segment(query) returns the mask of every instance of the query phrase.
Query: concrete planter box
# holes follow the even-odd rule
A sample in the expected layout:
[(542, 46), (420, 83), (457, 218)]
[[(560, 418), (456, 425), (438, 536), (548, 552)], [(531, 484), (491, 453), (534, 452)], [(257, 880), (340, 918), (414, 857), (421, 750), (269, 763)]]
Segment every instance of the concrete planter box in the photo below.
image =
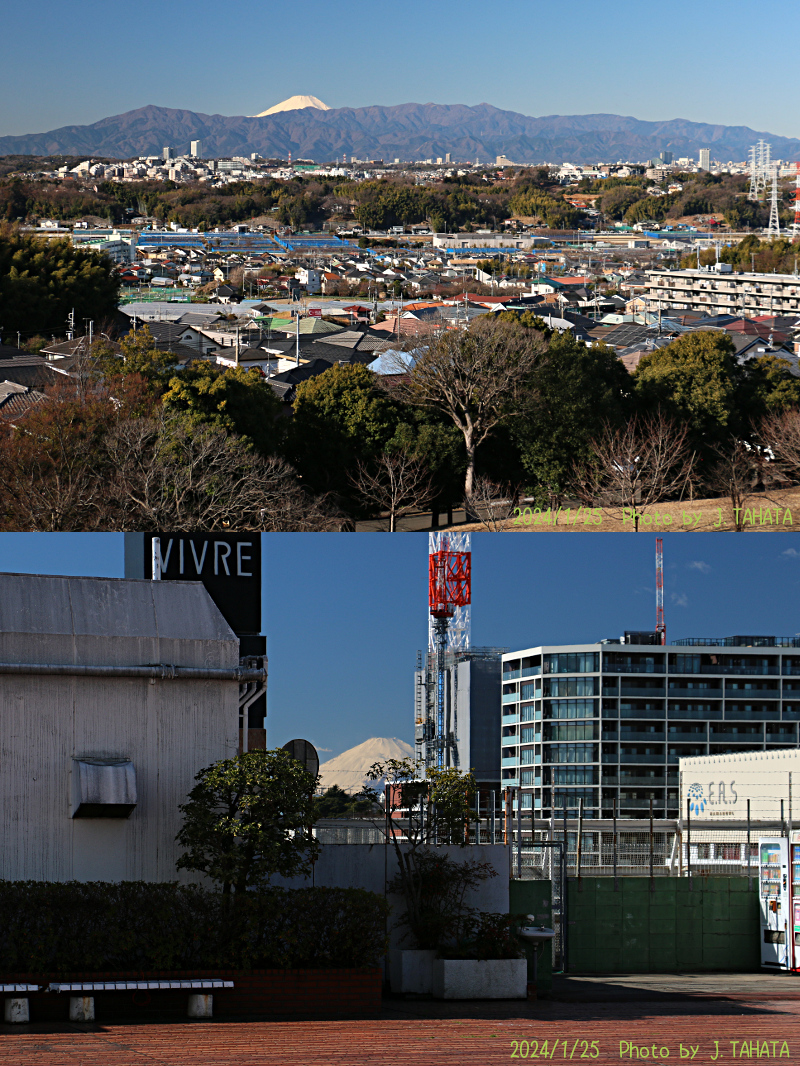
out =
[(444, 1000), (527, 999), (527, 958), (515, 959), (483, 960), (463, 960), (435, 959), (433, 963), (433, 975), (432, 990), (435, 998)]
[(431, 994), (433, 966), (436, 954), (434, 950), (408, 949), (396, 949), (389, 951), (389, 978), (392, 991), (396, 994)]

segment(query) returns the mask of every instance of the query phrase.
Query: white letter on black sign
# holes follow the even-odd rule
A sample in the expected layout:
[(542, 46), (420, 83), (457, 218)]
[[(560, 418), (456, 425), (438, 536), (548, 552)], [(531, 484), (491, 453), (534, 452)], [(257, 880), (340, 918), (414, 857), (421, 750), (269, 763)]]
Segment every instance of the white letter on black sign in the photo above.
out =
[[(230, 545), (224, 542), (214, 541), (214, 572), (216, 576), (219, 572), (219, 565), (220, 559), (225, 569), (225, 574), (230, 577), (230, 573), (226, 559), (230, 556), (231, 550)], [(225, 549), (221, 555), (220, 549)]]
[(197, 575), (201, 573), (204, 563), (205, 556), (207, 551), (208, 544), (207, 540), (203, 542), (203, 549), (198, 562), (197, 554), (193, 540), (190, 540), (190, 545), (195, 564)]
[(252, 547), (252, 542), (237, 542), (237, 576), (253, 576), (251, 572), (247, 572), (243, 571), (242, 566), (243, 560), (251, 560), (251, 555), (242, 555), (242, 547)]

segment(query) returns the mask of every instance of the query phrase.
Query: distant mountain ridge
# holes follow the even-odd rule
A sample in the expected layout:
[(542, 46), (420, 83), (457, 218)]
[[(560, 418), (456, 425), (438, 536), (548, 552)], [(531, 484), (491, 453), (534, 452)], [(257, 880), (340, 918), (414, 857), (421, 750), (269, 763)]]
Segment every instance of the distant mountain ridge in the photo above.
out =
[(474, 106), (407, 103), (390, 107), (378, 106), (322, 110), (313, 107), (257, 117), (211, 115), (150, 105), (83, 126), (71, 125), (45, 133), (0, 137), (0, 154), (105, 156), (116, 158), (161, 154), (164, 145), (169, 145), (178, 153), (188, 151), (190, 140), (201, 140), (204, 157), (260, 154), (268, 158), (306, 158), (325, 163), (344, 155), (364, 159), (422, 159), (450, 154), (453, 161), (493, 162), (500, 153), (519, 163), (571, 161), (577, 163), (624, 160), (644, 161), (664, 150), (695, 158), (700, 148), (709, 148), (713, 159), (745, 161), (751, 145), (761, 138), (771, 142), (773, 158), (800, 159), (800, 140), (743, 127), (699, 123), (678, 119), (655, 122), (608, 114), (531, 117), (483, 104)]

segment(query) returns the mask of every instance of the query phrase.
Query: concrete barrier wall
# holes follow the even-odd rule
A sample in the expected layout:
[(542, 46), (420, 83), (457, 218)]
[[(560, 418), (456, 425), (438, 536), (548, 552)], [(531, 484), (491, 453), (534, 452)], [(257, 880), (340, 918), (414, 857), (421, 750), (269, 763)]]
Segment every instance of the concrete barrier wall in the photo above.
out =
[[(389, 931), (391, 947), (400, 945), (403, 929), (397, 927), (397, 921), (404, 911), (402, 899), (387, 893), (386, 886), (397, 874), (397, 862), (393, 847), (383, 844), (323, 844), (312, 878), (274, 879), (274, 883), (290, 887), (307, 887), (312, 884), (319, 886), (365, 889), (388, 897), (392, 908)], [(485, 881), (467, 896), (467, 904), (485, 912), (509, 913), (509, 848), (505, 845), (496, 845), (442, 846), (437, 850), (445, 852), (455, 861), (463, 862), (471, 860), (490, 863), (499, 875)]]

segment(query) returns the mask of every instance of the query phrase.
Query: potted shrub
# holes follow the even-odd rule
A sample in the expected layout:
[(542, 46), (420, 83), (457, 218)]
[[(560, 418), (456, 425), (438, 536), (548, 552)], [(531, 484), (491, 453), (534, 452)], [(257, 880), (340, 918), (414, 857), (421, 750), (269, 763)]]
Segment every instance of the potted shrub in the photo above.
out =
[(440, 949), (439, 956), (434, 960), (432, 974), (432, 990), (435, 997), (441, 999), (524, 999), (527, 995), (527, 960), (518, 931), (521, 916), (496, 914), (482, 912), (473, 917), (468, 934), (454, 945)]
[[(368, 775), (372, 781), (385, 781), (383, 831), (394, 848), (398, 872), (387, 888), (401, 897), (405, 908), (398, 923), (405, 927), (404, 946), (390, 949), (390, 983), (393, 991), (401, 993), (431, 994), (434, 960), (443, 947), (464, 941), (473, 925), (476, 911), (467, 904), (468, 894), (483, 881), (498, 875), (489, 862), (458, 862), (435, 846), (439, 844), (455, 844), (463, 848), (469, 841), (469, 825), (477, 818), (473, 808), (476, 785), (472, 774), (452, 769), (423, 771), (421, 766), (407, 759), (374, 764)], [(380, 798), (375, 790), (365, 789), (362, 795), (374, 800)]]

